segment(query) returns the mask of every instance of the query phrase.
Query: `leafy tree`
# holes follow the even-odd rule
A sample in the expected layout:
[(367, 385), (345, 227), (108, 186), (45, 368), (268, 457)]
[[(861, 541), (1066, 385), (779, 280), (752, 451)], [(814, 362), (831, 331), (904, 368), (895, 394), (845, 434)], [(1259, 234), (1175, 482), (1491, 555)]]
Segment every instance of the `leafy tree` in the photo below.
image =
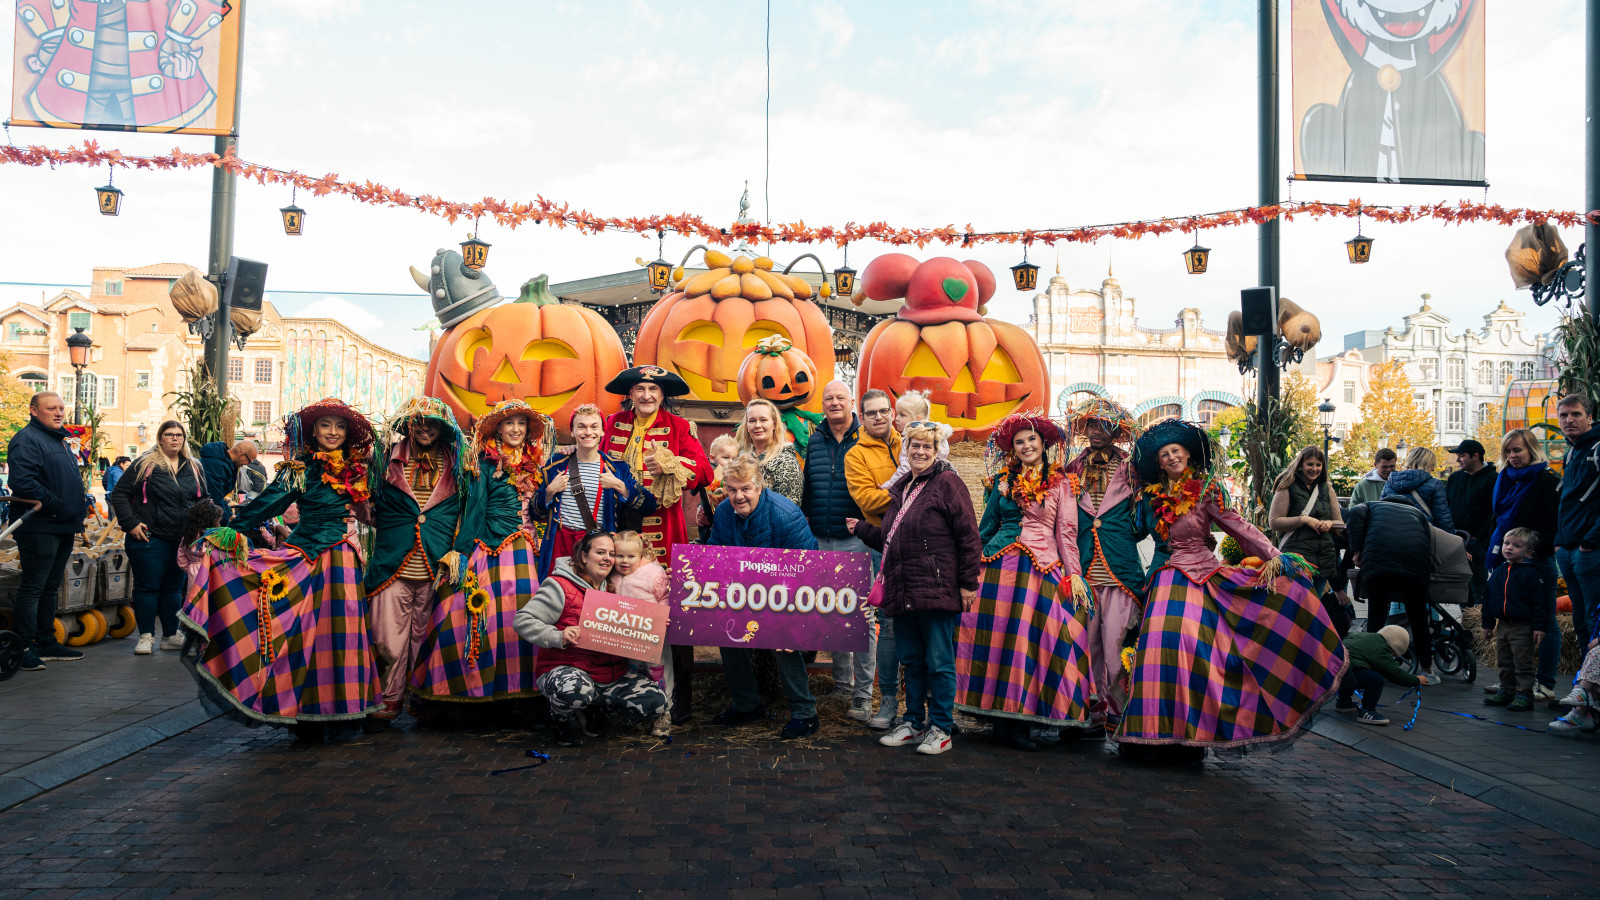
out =
[(10, 438), (28, 422), (30, 417), (29, 406), (34, 391), (11, 373), (15, 357), (9, 352), (0, 352), (0, 460), (4, 460)]
[(1380, 447), (1396, 448), (1402, 440), (1410, 447), (1426, 446), (1433, 449), (1437, 456), (1441, 451), (1436, 442), (1437, 433), (1436, 420), (1431, 410), (1417, 405), (1403, 362), (1394, 360), (1371, 367), (1369, 371), (1369, 388), (1360, 405), (1360, 420), (1347, 440), (1340, 454), (1339, 465), (1364, 472), (1370, 467), (1372, 456)]
[(1474, 436), (1485, 448), (1485, 462), (1496, 462), (1499, 458), (1504, 429), (1501, 406), (1497, 403), (1489, 403), (1486, 408), (1483, 416), (1476, 429)]

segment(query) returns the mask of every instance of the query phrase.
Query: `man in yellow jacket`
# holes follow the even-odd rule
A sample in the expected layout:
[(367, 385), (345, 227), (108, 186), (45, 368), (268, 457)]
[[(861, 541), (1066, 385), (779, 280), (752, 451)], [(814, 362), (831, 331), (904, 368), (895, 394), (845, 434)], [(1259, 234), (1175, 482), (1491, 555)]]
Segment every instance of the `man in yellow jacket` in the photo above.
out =
[[(862, 395), (860, 409), (862, 430), (855, 445), (846, 452), (844, 464), (848, 489), (864, 520), (879, 526), (890, 501), (890, 495), (883, 485), (895, 472), (900, 457), (901, 437), (893, 428), (893, 406), (888, 395), (882, 390), (872, 389)], [(899, 669), (891, 618), (878, 617), (879, 633), (877, 645), (877, 677), (882, 696), (879, 709), (868, 720), (869, 727), (880, 730), (891, 728), (898, 716)], [(875, 569), (880, 561), (879, 554), (870, 551)]]

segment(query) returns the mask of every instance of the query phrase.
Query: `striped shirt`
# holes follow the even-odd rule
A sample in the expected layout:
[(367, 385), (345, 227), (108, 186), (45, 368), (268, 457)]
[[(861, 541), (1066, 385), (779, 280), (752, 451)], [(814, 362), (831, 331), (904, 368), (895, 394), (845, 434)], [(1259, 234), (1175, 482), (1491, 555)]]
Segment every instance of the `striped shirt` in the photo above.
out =
[[(559, 522), (562, 527), (579, 531), (587, 531), (588, 527), (583, 514), (578, 505), (576, 492), (570, 480), (567, 489), (562, 492), (559, 510)], [(577, 465), (582, 488), (592, 515), (600, 490), (599, 480), (601, 468), (601, 462), (586, 463), (579, 461)], [(595, 513), (596, 526), (600, 526), (600, 517)]]
[[(411, 581), (427, 581), (432, 578), (419, 535), (412, 549), (400, 566), (396, 576), (401, 579)], [(431, 477), (420, 487), (415, 459), (414, 457), (405, 464), (405, 477), (415, 496), (419, 509), (426, 509), (436, 486), (439, 468), (436, 463)]]

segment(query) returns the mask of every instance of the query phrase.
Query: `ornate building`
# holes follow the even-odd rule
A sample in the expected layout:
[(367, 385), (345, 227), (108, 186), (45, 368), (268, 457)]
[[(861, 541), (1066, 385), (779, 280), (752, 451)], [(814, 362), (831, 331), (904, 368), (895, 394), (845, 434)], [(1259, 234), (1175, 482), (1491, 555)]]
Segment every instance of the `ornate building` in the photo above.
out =
[[(1483, 328), (1450, 332), (1451, 319), (1435, 311), (1428, 302), (1430, 295), (1423, 293), (1421, 309), (1403, 318), (1403, 328), (1355, 332), (1345, 337), (1345, 357), (1354, 352), (1372, 364), (1396, 360), (1403, 361), (1418, 405), (1432, 411), (1438, 424), (1438, 443), (1450, 447), (1473, 435), (1492, 404), (1501, 404), (1512, 381), (1549, 377), (1548, 336), (1525, 329), (1525, 314), (1502, 303), (1483, 317)], [(1319, 373), (1340, 358), (1331, 356), (1318, 362)], [(1359, 404), (1366, 379), (1358, 379), (1354, 403)], [(1351, 379), (1341, 377), (1338, 391), (1344, 391), (1343, 382)]]
[(1174, 415), (1208, 423), (1219, 411), (1244, 404), (1245, 382), (1236, 365), (1226, 358), (1223, 332), (1204, 328), (1198, 308), (1180, 309), (1171, 328), (1157, 329), (1140, 327), (1136, 313), (1137, 298), (1127, 296), (1110, 271), (1098, 289), (1072, 289), (1060, 273), (1051, 278), (1044, 292), (1034, 296), (1034, 311), (1025, 327), (1036, 340), (1046, 359), (1058, 412), (1087, 394), (1109, 397), (1129, 407), (1144, 425)]
[[(141, 267), (95, 267), (88, 293), (65, 288), (37, 305), (17, 302), (0, 310), (0, 351), (12, 354), (11, 374), (37, 390), (55, 389), (72, 404), (76, 395), (75, 375), (67, 357), (65, 337), (80, 327), (95, 341), (84, 373), (86, 397), (100, 413), (107, 442), (102, 453), (111, 457), (148, 450), (159, 422), (172, 417), (170, 393), (187, 386), (189, 370), (202, 353), (202, 339), (188, 331), (167, 295), (172, 283), (187, 270), (181, 265), (164, 263)], [(282, 439), (274, 425), (285, 412), (323, 396), (337, 395), (372, 414), (384, 415), (420, 388), (427, 362), (385, 350), (332, 319), (284, 317), (267, 301), (260, 330), (248, 339), (243, 351), (231, 350), (227, 376), (229, 392), (240, 401), (239, 434), (273, 444)]]

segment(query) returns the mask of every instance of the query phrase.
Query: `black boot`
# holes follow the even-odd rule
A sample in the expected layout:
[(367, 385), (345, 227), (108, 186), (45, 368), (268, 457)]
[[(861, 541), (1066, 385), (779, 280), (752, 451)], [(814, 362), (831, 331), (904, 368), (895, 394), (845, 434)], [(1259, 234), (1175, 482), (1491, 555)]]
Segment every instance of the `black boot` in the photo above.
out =
[(554, 742), (559, 746), (566, 747), (577, 747), (582, 745), (583, 730), (578, 713), (573, 715), (553, 717)]
[(1033, 752), (1039, 750), (1039, 745), (1031, 737), (1031, 726), (1028, 722), (1011, 721), (1008, 746), (1021, 751)]

